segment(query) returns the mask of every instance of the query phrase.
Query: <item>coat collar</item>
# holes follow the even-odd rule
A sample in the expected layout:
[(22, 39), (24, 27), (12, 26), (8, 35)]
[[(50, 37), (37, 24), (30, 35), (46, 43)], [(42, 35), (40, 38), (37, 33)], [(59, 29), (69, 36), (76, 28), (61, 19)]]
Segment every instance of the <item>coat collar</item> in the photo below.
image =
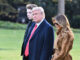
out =
[(30, 43), (32, 39), (33, 41), (34, 36), (35, 38), (37, 34), (41, 32), (40, 31), (44, 28), (43, 27), (45, 24), (45, 18), (44, 20), (38, 27), (34, 33), (31, 39), (30, 38)]

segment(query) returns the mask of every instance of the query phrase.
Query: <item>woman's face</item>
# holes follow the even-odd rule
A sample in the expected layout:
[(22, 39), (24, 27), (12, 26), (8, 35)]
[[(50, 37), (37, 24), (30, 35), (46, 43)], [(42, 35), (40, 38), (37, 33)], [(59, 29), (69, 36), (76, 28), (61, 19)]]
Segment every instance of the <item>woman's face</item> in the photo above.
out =
[(58, 30), (62, 27), (55, 21), (57, 20), (53, 20), (53, 23)]

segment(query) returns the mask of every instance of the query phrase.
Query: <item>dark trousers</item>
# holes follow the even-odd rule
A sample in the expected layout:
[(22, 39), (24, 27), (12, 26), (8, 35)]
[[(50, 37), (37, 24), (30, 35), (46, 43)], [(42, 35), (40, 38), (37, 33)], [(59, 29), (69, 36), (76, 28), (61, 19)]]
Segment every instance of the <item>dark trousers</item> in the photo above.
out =
[(23, 56), (23, 60), (29, 60), (29, 56), (25, 57), (27, 56)]

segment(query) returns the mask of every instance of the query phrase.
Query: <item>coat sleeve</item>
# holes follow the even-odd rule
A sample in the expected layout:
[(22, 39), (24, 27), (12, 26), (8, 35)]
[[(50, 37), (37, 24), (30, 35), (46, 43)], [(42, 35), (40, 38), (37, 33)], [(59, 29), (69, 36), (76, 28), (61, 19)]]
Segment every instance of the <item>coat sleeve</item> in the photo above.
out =
[(26, 29), (25, 33), (24, 38), (21, 49), (21, 57), (23, 54), (24, 48), (24, 44), (26, 40), (27, 35), (30, 27), (32, 23), (30, 22), (29, 22)]
[(28, 25), (25, 32), (24, 38), (21, 49), (21, 57), (23, 54), (24, 44), (28, 31)]
[(53, 48), (54, 38), (54, 32), (52, 27), (49, 27), (46, 31), (44, 35), (44, 42), (42, 50), (40, 57), (40, 60), (51, 60), (51, 56), (53, 52)]

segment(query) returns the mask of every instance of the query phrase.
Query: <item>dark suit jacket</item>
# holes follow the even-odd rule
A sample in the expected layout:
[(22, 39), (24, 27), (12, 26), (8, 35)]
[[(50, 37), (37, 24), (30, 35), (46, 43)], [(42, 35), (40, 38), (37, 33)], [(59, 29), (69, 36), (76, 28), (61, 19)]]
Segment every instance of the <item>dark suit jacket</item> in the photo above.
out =
[(32, 26), (31, 25), (35, 26), (34, 25), (35, 23), (31, 21), (29, 21), (29, 22), (26, 29), (23, 42), (22, 45), (21, 51), (21, 55), (25, 54), (24, 53), (24, 49), (25, 47), (24, 46), (26, 43), (27, 38), (29, 31)]
[[(54, 35), (53, 28), (45, 19), (39, 26), (36, 30), (31, 39), (30, 38), (29, 49), (29, 60), (51, 60), (51, 56), (53, 51), (53, 45), (54, 41), (53, 43), (54, 39)], [(30, 30), (29, 29), (30, 32), (29, 33), (32, 33), (31, 32), (33, 28), (32, 26)], [(28, 34), (27, 39), (29, 39), (29, 36), (31, 35), (29, 34)], [(26, 47), (27, 42), (28, 40), (27, 41), (26, 39), (26, 44), (24, 46)], [(25, 47), (24, 50), (25, 52)]]

